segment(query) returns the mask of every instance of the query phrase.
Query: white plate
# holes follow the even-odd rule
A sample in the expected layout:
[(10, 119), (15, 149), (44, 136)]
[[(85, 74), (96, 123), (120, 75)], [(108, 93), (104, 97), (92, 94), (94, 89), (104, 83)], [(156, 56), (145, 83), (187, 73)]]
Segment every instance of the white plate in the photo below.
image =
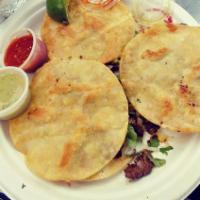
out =
[[(161, 168), (153, 170), (152, 174), (136, 182), (131, 183), (127, 181), (122, 173), (108, 180), (95, 183), (76, 185), (72, 187), (62, 184), (57, 184), (45, 181), (33, 175), (26, 167), (23, 156), (15, 150), (10, 141), (6, 127), (2, 122), (0, 125), (0, 188), (14, 200), (67, 200), (120, 200), (169, 200), (182, 199), (187, 195), (198, 185), (200, 178), (199, 165), (200, 167), (200, 135), (194, 135), (186, 136), (175, 134), (171, 140), (171, 144), (175, 149), (171, 152), (167, 158), (167, 165)], [(29, 27), (38, 32), (45, 10), (45, 0), (36, 0), (34, 1), (30, 1), (7, 21), (2, 25), (0, 27), (0, 38), (6, 40), (7, 36), (18, 29), (25, 27)], [(189, 14), (176, 4), (173, 2), (172, 11), (176, 20), (192, 25), (197, 25), (197, 23)], [(127, 3), (131, 3), (131, 0), (126, 0)], [(27, 186), (22, 189), (23, 183)], [(1, 41), (0, 52), (2, 49), (2, 43)]]

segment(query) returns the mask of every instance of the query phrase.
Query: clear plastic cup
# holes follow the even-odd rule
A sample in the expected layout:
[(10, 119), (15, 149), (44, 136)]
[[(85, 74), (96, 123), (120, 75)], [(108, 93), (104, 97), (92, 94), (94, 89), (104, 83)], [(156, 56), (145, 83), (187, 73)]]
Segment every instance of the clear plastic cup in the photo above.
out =
[(171, 0), (153, 0), (155, 1), (147, 0), (134, 0), (134, 11), (136, 19), (142, 24), (147, 24), (147, 25), (155, 23), (163, 20), (168, 16), (170, 15)]
[(13, 13), (27, 0), (0, 0), (0, 23), (1, 23)]

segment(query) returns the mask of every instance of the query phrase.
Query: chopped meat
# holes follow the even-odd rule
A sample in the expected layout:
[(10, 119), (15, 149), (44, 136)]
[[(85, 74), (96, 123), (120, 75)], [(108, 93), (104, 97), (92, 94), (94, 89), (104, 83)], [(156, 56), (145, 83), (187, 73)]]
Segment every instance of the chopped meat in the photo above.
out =
[(120, 159), (118, 158), (122, 157), (122, 147), (118, 152), (114, 158), (115, 159)]
[(110, 68), (113, 73), (118, 73), (119, 71), (119, 67), (120, 59), (115, 59), (117, 60), (114, 60), (106, 64), (107, 67)]
[(134, 129), (137, 134), (138, 137), (143, 137), (144, 133), (144, 130), (142, 126), (138, 124), (134, 124), (136, 125), (133, 125)]
[(126, 177), (131, 180), (137, 180), (151, 173), (152, 170), (154, 166), (150, 159), (151, 153), (150, 151), (146, 150), (143, 151), (137, 154), (136, 155), (132, 163), (128, 164), (127, 168), (124, 170), (125, 174)]
[(152, 135), (156, 135), (158, 131), (160, 128), (158, 125), (156, 125), (145, 119), (144, 118), (143, 123), (144, 127), (147, 132)]
[(137, 123), (136, 122), (137, 119), (131, 117), (129, 113), (129, 123), (132, 127), (133, 126)]
[(138, 114), (137, 113), (137, 112), (130, 103), (130, 101), (128, 105), (129, 109), (129, 116), (135, 119), (137, 119)]
[(142, 125), (142, 121), (139, 115), (136, 111), (129, 102), (129, 124), (132, 125), (135, 131), (139, 137), (143, 137), (144, 133), (144, 129)]
[(135, 131), (139, 137), (143, 137), (145, 131), (146, 131), (150, 134), (152, 135), (156, 135), (160, 127), (152, 123), (141, 116), (133, 107), (129, 102), (129, 124), (133, 126)]
[(133, 115), (129, 113), (129, 124), (133, 126), (137, 124), (137, 116), (133, 116)]

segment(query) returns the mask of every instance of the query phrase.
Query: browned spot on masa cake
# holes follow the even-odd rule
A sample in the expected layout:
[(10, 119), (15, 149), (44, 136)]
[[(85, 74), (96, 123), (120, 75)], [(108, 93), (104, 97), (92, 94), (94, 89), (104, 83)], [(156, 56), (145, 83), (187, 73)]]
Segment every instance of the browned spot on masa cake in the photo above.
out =
[(42, 117), (44, 114), (45, 113), (45, 109), (38, 107), (35, 107), (31, 108), (28, 112), (28, 117), (29, 119), (33, 117)]
[(64, 167), (68, 164), (72, 154), (74, 150), (74, 145), (70, 143), (68, 143), (64, 145), (64, 149), (63, 152), (59, 165), (59, 167)]
[(72, 26), (67, 26), (61, 25), (56, 29), (58, 29), (58, 33), (59, 31), (63, 36), (67, 36), (73, 38), (75, 37), (76, 33), (73, 29)]
[(170, 32), (176, 32), (177, 28), (178, 30), (177, 26), (176, 26), (173, 24), (167, 24), (167, 28), (168, 28)]
[(85, 28), (88, 28), (86, 29), (90, 28), (97, 31), (98, 30), (103, 28), (104, 24), (97, 18), (92, 16), (87, 16), (89, 15), (85, 14), (84, 19), (84, 24)]
[(146, 59), (148, 59), (152, 61), (156, 61), (161, 59), (167, 54), (169, 50), (166, 48), (162, 48), (160, 49), (155, 51), (147, 49), (142, 55), (141, 58)]
[(161, 116), (164, 117), (168, 115), (169, 115), (169, 113), (173, 111), (173, 106), (171, 101), (167, 99), (163, 101), (162, 104), (162, 112)]
[(200, 65), (193, 67), (192, 70), (194, 72), (200, 72)]
[(66, 86), (62, 85), (64, 86), (59, 85), (61, 86), (56, 86), (49, 91), (50, 94), (65, 94), (69, 93), (72, 89), (73, 88), (69, 85), (64, 85)]
[(150, 29), (146, 30), (144, 34), (147, 36), (155, 36), (159, 34), (159, 30), (157, 29)]

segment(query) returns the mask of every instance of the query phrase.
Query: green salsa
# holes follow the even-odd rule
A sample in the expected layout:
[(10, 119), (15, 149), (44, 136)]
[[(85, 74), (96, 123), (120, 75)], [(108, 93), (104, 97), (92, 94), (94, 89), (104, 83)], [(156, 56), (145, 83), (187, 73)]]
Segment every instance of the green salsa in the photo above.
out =
[(14, 103), (19, 99), (23, 92), (25, 88), (25, 82), (23, 78), (18, 74), (14, 72), (7, 72), (0, 74), (0, 111), (8, 107)]

